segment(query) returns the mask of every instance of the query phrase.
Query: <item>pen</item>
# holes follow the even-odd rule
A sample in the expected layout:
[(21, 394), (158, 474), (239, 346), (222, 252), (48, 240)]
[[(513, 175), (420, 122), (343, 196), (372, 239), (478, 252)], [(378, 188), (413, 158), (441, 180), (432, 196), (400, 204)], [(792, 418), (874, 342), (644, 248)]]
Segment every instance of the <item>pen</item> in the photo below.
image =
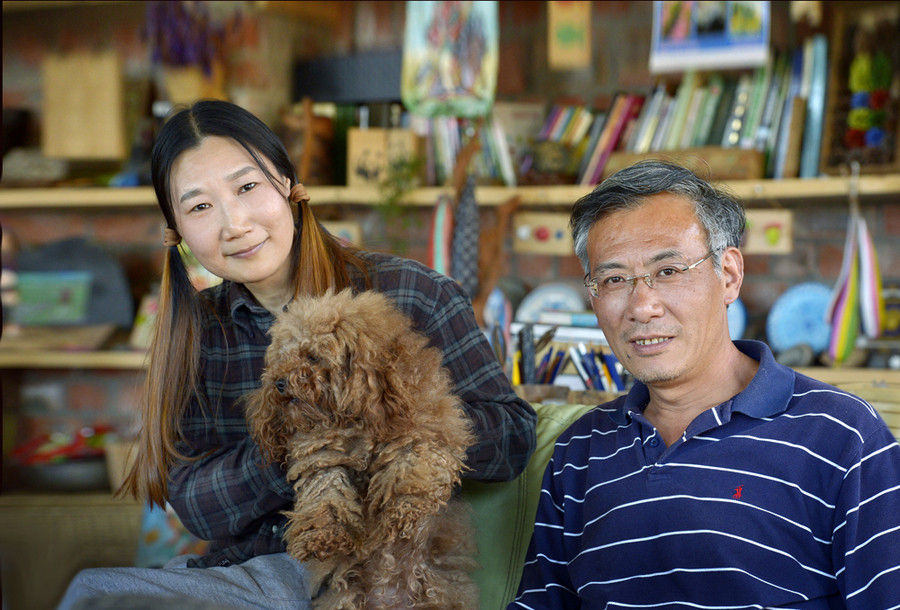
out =
[(579, 353), (574, 346), (570, 346), (568, 350), (571, 361), (583, 383), (587, 389), (594, 389), (594, 385), (592, 382), (590, 377), (585, 370)]

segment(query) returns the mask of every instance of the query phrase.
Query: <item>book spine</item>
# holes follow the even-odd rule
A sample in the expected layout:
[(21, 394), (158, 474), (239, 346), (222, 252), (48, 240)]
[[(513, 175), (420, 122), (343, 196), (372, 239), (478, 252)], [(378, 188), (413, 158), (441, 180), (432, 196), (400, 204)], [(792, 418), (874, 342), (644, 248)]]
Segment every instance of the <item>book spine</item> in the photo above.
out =
[(818, 176), (821, 150), (827, 79), (827, 42), (824, 35), (816, 35), (813, 40), (813, 71), (810, 86), (805, 125), (799, 177), (804, 178), (810, 178)]
[(601, 152), (600, 158), (594, 170), (592, 177), (592, 184), (598, 184), (602, 177), (603, 170), (609, 158), (616, 146), (621, 136), (628, 121), (635, 114), (639, 112), (643, 100), (640, 96), (626, 95), (621, 114), (611, 133), (611, 138), (607, 141), (607, 145)]
[(603, 152), (610, 138), (615, 125), (619, 122), (623, 111), (627, 96), (626, 94), (620, 93), (616, 97), (606, 119), (602, 132), (593, 150), (589, 151), (590, 157), (586, 170), (579, 183), (585, 185), (595, 184), (592, 180)]

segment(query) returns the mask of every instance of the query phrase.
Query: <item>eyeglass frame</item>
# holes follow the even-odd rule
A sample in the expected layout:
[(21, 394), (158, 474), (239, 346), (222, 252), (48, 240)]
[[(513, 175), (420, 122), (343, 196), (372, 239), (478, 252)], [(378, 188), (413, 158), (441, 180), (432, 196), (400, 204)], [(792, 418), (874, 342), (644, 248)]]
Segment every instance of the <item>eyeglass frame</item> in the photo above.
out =
[[(644, 273), (622, 278), (622, 282), (631, 282), (632, 293), (637, 285), (638, 280), (643, 279), (646, 285), (650, 288), (654, 288), (654, 281), (652, 277), (652, 273)], [(583, 285), (587, 288), (590, 295), (594, 298), (601, 298), (597, 291), (597, 287), (599, 283), (596, 279), (591, 277), (590, 272), (588, 272), (583, 279)], [(706, 260), (713, 256), (719, 249), (711, 249), (705, 256), (693, 263), (688, 265), (681, 269), (678, 269), (679, 273), (684, 273), (698, 266)]]

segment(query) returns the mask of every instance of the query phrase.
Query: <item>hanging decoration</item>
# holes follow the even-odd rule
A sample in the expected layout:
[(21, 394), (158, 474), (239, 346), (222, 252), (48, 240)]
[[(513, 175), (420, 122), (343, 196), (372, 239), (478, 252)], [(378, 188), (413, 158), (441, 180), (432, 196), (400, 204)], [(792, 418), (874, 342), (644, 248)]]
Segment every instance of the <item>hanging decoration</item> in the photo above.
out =
[(425, 116), (452, 116), (473, 118), (486, 115), (492, 106), (496, 87), (498, 59), (498, 8), (496, 0), (486, 1), (411, 1), (406, 3), (406, 23), (401, 80), (401, 97), (410, 113)]
[(454, 213), (454, 222), (451, 249), (451, 275), (463, 288), (472, 299), (477, 294), (478, 282), (478, 261), (480, 229), (478, 208), (475, 196), (475, 185), (474, 180), (470, 175), (466, 180)]
[(447, 195), (440, 195), (432, 214), (428, 256), (428, 265), (437, 272), (449, 276), (451, 271), (451, 252), (450, 248), (453, 234), (453, 200)]
[(850, 214), (841, 270), (826, 315), (832, 329), (828, 352), (835, 365), (839, 365), (849, 358), (854, 349), (860, 332), (870, 340), (880, 336), (885, 315), (885, 308), (881, 278), (876, 251), (865, 220), (859, 212), (857, 192), (859, 164), (854, 161), (851, 181)]

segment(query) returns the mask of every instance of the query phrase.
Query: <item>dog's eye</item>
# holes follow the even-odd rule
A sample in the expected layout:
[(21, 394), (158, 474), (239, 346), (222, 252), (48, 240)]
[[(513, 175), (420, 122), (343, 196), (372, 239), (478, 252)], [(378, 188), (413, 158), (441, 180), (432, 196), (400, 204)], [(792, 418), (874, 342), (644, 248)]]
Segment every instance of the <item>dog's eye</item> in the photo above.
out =
[(319, 357), (313, 354), (308, 354), (307, 357), (310, 363), (314, 364), (318, 364), (319, 362)]
[(275, 381), (275, 388), (279, 393), (284, 394), (286, 390), (286, 381), (284, 378), (280, 378)]

